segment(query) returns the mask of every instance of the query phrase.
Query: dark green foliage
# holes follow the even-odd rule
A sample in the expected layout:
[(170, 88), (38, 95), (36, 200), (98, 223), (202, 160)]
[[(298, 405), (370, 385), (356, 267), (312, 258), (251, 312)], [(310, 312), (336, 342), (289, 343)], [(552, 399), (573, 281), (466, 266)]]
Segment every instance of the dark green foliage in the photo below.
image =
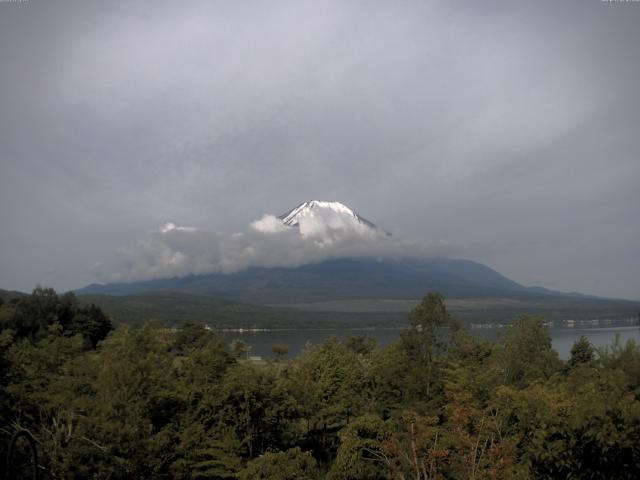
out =
[(186, 428), (183, 434), (182, 442), (177, 449), (177, 458), (171, 466), (172, 473), (176, 478), (195, 479), (230, 480), (237, 479), (236, 475), (242, 465), (241, 457), (237, 454), (240, 445), (233, 431), (213, 431), (205, 432), (200, 424), (194, 423)]
[(241, 471), (237, 477), (241, 480), (315, 480), (320, 478), (318, 467), (314, 458), (309, 452), (302, 452), (297, 446), (284, 452), (268, 452), (255, 459), (248, 462), (246, 468)]
[(368, 355), (372, 353), (375, 349), (377, 345), (377, 341), (375, 337), (370, 336), (350, 336), (347, 340), (346, 344), (347, 348), (357, 354)]
[(518, 442), (523, 461), (534, 478), (548, 479), (563, 478), (590, 479), (636, 479), (640, 470), (640, 445), (637, 441), (640, 425), (640, 404), (633, 394), (629, 392), (624, 376), (615, 370), (575, 369), (566, 383), (535, 385), (521, 391), (505, 390), (501, 392), (503, 406), (509, 413), (509, 426)]
[(340, 431), (340, 445), (336, 457), (326, 478), (330, 480), (374, 480), (384, 477), (385, 467), (380, 461), (379, 456), (387, 439), (390, 428), (381, 418), (375, 415), (366, 415), (357, 418)]
[(621, 345), (620, 341), (617, 335), (611, 347), (599, 351), (600, 361), (606, 368), (618, 370), (625, 373), (630, 389), (636, 391), (636, 395), (640, 397), (640, 368), (640, 345), (633, 340), (627, 341), (625, 345)]
[(248, 362), (233, 365), (223, 380), (211, 407), (216, 411), (219, 424), (235, 432), (240, 446), (240, 452), (242, 456), (251, 458), (271, 448), (278, 448), (286, 443), (292, 418), (295, 414), (294, 400), (287, 391), (280, 386), (276, 372)]
[(294, 308), (246, 304), (227, 301), (212, 297), (172, 292), (149, 292), (133, 295), (121, 296), (99, 295), (78, 295), (80, 303), (93, 303), (100, 306), (113, 320), (115, 324), (125, 324), (133, 326), (141, 326), (150, 321), (156, 321), (165, 326), (174, 327), (189, 323), (196, 319), (214, 328), (289, 328), (293, 327), (316, 328), (348, 327), (379, 325), (390, 326), (400, 326), (406, 324), (406, 313), (400, 312), (372, 312), (374, 313), (306, 311), (301, 315), (300, 309)]
[(16, 297), (9, 311), (0, 317), (0, 329), (10, 329), (14, 331), (17, 338), (28, 338), (35, 342), (51, 334), (51, 326), (59, 325), (59, 333), (68, 336), (79, 334), (83, 336), (89, 348), (95, 348), (98, 342), (104, 339), (112, 329), (111, 321), (98, 306), (91, 304), (80, 306), (74, 294), (68, 293), (58, 296), (53, 289), (37, 287), (30, 296)]
[(173, 344), (174, 351), (179, 355), (187, 355), (195, 349), (201, 348), (211, 342), (215, 337), (212, 331), (203, 325), (190, 322), (186, 322), (177, 332)]
[[(416, 397), (415, 392), (422, 383), (423, 376), (420, 370), (410, 370), (411, 361), (399, 341), (381, 350), (374, 352), (372, 360), (372, 396), (376, 411), (386, 418), (392, 410), (397, 409), (399, 405), (406, 404)], [(418, 377), (418, 386), (414, 377)]]
[[(171, 291), (153, 291), (142, 293), (131, 293), (123, 296), (78, 294), (79, 303), (95, 303), (107, 313), (115, 324), (142, 325), (151, 319), (169, 327), (175, 327), (188, 322), (201, 322), (216, 328), (260, 327), (265, 328), (372, 327), (405, 327), (406, 316), (417, 296), (406, 296), (391, 302), (379, 301), (390, 297), (378, 296), (356, 297), (352, 297), (340, 302), (302, 303), (303, 299), (291, 300), (295, 305), (284, 303), (276, 307), (273, 298), (259, 299), (252, 295), (241, 300), (249, 303), (264, 302), (270, 306), (239, 303), (223, 300), (218, 296), (196, 295)], [(567, 318), (582, 320), (597, 318), (613, 318), (624, 319), (637, 314), (640, 303), (630, 301), (543, 295), (525, 296), (503, 296), (494, 292), (489, 298), (479, 298), (475, 295), (447, 298), (448, 311), (464, 322), (483, 323), (508, 323), (521, 312), (544, 316), (547, 320), (560, 321)], [(5, 302), (9, 302), (17, 297), (5, 296)]]
[(501, 368), (505, 383), (522, 387), (527, 385), (535, 380), (546, 380), (561, 369), (562, 364), (551, 344), (551, 337), (541, 317), (531, 317), (524, 315), (517, 318), (510, 329), (508, 329), (500, 343), (500, 347), (496, 355)]
[(108, 320), (97, 307), (78, 305), (73, 295), (58, 296), (52, 290), (36, 289), (32, 297), (18, 297), (0, 306), (0, 455), (12, 433), (23, 427), (34, 434), (48, 478), (83, 479), (287, 479), (376, 480), (575, 478), (580, 479), (636, 479), (640, 474), (640, 347), (632, 341), (596, 351), (583, 339), (575, 343), (570, 360), (565, 364), (555, 354), (542, 318), (518, 317), (499, 343), (484, 342), (458, 329), (439, 294), (428, 294), (410, 315), (410, 327), (397, 342), (379, 349), (366, 337), (354, 337), (343, 343), (334, 337), (309, 348), (299, 357), (255, 362), (248, 358), (246, 344), (227, 345), (207, 327), (189, 322), (179, 329), (121, 326), (110, 333)]
[(69, 324), (73, 316), (73, 296), (65, 296), (60, 299), (54, 290), (36, 287), (33, 291), (31, 296), (20, 299), (15, 303), (11, 317), (5, 321), (2, 327), (14, 330), (17, 338), (30, 338), (34, 340), (47, 336), (47, 327), (54, 323), (60, 324), (63, 328)]
[(95, 348), (98, 342), (104, 340), (108, 334), (112, 329), (111, 321), (98, 306), (92, 304), (78, 308), (72, 318), (68, 329), (71, 334), (81, 334), (92, 348)]
[(444, 298), (440, 293), (428, 293), (421, 301), (409, 314), (409, 320), (412, 328), (427, 332), (433, 336), (435, 328), (447, 326), (451, 322), (451, 318), (447, 311)]
[(438, 293), (429, 293), (421, 301), (409, 314), (410, 329), (401, 334), (399, 344), (401, 363), (404, 373), (404, 389), (408, 400), (433, 402), (435, 392), (438, 388), (441, 358), (452, 344), (453, 335), (459, 328), (457, 321), (450, 316), (446, 308), (444, 297)]
[(573, 368), (579, 365), (592, 365), (595, 359), (595, 350), (589, 341), (585, 336), (581, 336), (581, 338), (575, 342), (571, 349), (570, 354), (571, 355), (568, 362), (568, 367)]
[(334, 337), (330, 337), (323, 343), (303, 353), (290, 372), (291, 388), (298, 391), (300, 399), (304, 399), (308, 409), (307, 418), (310, 422), (312, 429), (325, 428), (333, 425), (346, 423), (350, 417), (357, 416), (366, 400), (353, 392), (362, 392), (365, 383), (365, 371), (363, 365), (354, 354)]

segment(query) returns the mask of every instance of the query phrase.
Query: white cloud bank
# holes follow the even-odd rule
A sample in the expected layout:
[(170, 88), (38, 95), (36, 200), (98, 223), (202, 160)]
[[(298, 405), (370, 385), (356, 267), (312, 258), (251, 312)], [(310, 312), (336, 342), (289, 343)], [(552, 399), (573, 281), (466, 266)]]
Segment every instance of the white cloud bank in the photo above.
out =
[(334, 258), (357, 257), (370, 257), (374, 258), (408, 256), (428, 257), (451, 253), (451, 247), (445, 242), (434, 244), (417, 243), (390, 235), (380, 229), (374, 229), (350, 217), (330, 212), (299, 217), (299, 227), (289, 227), (274, 215), (266, 215), (250, 224), (245, 231), (231, 234), (211, 231), (167, 223), (159, 229), (148, 233), (144, 238), (120, 250), (123, 262), (117, 273), (99, 275), (101, 282), (124, 282), (207, 274), (212, 273), (233, 273), (252, 267), (293, 267)]

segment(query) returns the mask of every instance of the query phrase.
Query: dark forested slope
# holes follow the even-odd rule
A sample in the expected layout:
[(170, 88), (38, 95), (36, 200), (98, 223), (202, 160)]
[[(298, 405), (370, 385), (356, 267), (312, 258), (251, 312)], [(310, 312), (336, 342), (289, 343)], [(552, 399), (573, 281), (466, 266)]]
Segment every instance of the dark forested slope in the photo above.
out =
[(522, 286), (484, 265), (467, 260), (441, 258), (427, 259), (362, 259), (335, 259), (294, 268), (254, 268), (231, 274), (192, 275), (187, 277), (100, 285), (96, 283), (76, 291), (80, 294), (94, 294), (127, 295), (150, 291), (170, 291), (220, 297), (253, 304), (293, 303), (345, 299), (377, 298), (394, 299), (419, 299), (425, 291), (440, 291), (449, 298), (479, 298), (498, 297), (521, 298), (567, 297), (576, 295)]

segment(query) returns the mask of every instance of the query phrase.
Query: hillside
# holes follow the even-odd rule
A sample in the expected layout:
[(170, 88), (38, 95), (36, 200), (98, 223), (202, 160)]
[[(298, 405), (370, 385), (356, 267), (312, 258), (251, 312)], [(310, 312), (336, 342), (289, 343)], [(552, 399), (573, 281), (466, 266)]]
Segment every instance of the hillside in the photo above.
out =
[[(640, 310), (640, 303), (594, 297), (574, 292), (566, 293), (539, 287), (525, 287), (483, 264), (465, 259), (392, 257), (388, 253), (379, 258), (369, 252), (349, 257), (327, 255), (337, 240), (351, 244), (368, 246), (371, 242), (394, 247), (393, 236), (342, 203), (313, 200), (302, 203), (275, 219), (257, 223), (258, 240), (267, 244), (266, 251), (278, 257), (271, 248), (278, 245), (280, 249), (293, 245), (326, 259), (291, 267), (286, 263), (256, 263), (237, 272), (179, 276), (127, 283), (93, 284), (76, 291), (79, 295), (104, 307), (117, 321), (136, 322), (154, 317), (169, 325), (191, 320), (236, 327), (255, 326), (267, 327), (330, 325), (402, 325), (407, 312), (428, 292), (439, 292), (444, 295), (452, 312), (463, 320), (480, 323), (508, 321), (521, 313), (540, 314), (551, 320), (635, 317)], [(179, 243), (197, 234), (196, 229), (178, 228), (172, 225), (161, 233)], [(244, 245), (247, 251), (261, 251), (260, 243)], [(175, 251), (176, 258), (186, 258), (181, 247)], [(284, 258), (295, 256), (295, 252), (284, 251)], [(162, 242), (162, 247), (172, 252), (175, 248)]]
[(336, 259), (294, 268), (253, 268), (233, 274), (192, 275), (187, 277), (136, 282), (100, 285), (95, 284), (76, 291), (81, 294), (93, 293), (115, 295), (135, 294), (147, 291), (170, 291), (219, 297), (250, 303), (290, 303), (367, 298), (410, 299), (420, 298), (426, 291), (439, 291), (449, 298), (480, 298), (539, 294), (528, 290), (484, 265), (466, 260), (436, 259)]
[(425, 259), (363, 259), (335, 259), (294, 268), (252, 268), (233, 274), (192, 275), (187, 277), (102, 285), (96, 284), (77, 290), (79, 294), (127, 295), (153, 291), (168, 291), (209, 296), (254, 304), (281, 304), (357, 299), (418, 299), (428, 291), (439, 291), (449, 298), (513, 298), (527, 300), (543, 300), (553, 297), (587, 298), (578, 294), (568, 294), (537, 288), (526, 288), (484, 265), (467, 260), (441, 258)]
[[(384, 300), (376, 299), (347, 300), (279, 305), (251, 305), (221, 300), (203, 296), (170, 292), (149, 292), (141, 294), (117, 296), (103, 295), (79, 295), (79, 300), (84, 303), (95, 303), (108, 313), (115, 323), (138, 325), (151, 321), (173, 327), (189, 322), (201, 322), (216, 328), (345, 328), (368, 327), (405, 327), (407, 323), (407, 313), (417, 304), (418, 300)], [(465, 323), (508, 323), (520, 314), (533, 314), (542, 315), (548, 320), (559, 321), (567, 319), (584, 320), (599, 319), (636, 318), (640, 309), (640, 302), (626, 302), (597, 299), (581, 299), (557, 297), (551, 297), (543, 301), (533, 301), (499, 298), (475, 299), (447, 299), (447, 305), (451, 313)]]
[(27, 294), (22, 292), (16, 291), (12, 291), (1, 289), (0, 290), (0, 298), (3, 302), (7, 302), (11, 300), (11, 299), (23, 297), (27, 295)]
[(123, 296), (99, 295), (77, 295), (81, 303), (93, 303), (98, 305), (111, 317), (115, 324), (141, 325), (149, 321), (172, 327), (180, 326), (187, 322), (204, 323), (215, 328), (327, 328), (351, 326), (406, 326), (406, 315), (402, 312), (323, 312), (302, 311), (296, 308), (259, 306), (221, 300), (209, 297), (173, 292), (148, 292), (139, 294)]

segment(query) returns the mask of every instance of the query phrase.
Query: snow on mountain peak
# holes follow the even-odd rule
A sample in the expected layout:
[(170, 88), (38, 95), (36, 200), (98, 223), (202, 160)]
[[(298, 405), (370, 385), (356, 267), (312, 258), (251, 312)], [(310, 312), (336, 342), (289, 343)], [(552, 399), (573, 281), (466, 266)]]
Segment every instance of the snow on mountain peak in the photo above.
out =
[(345, 223), (353, 225), (365, 226), (371, 229), (378, 230), (376, 225), (355, 213), (352, 209), (342, 203), (335, 201), (324, 201), (313, 200), (304, 202), (288, 212), (278, 217), (286, 225), (290, 227), (298, 227), (302, 230), (310, 223), (322, 223), (330, 227), (338, 227)]

